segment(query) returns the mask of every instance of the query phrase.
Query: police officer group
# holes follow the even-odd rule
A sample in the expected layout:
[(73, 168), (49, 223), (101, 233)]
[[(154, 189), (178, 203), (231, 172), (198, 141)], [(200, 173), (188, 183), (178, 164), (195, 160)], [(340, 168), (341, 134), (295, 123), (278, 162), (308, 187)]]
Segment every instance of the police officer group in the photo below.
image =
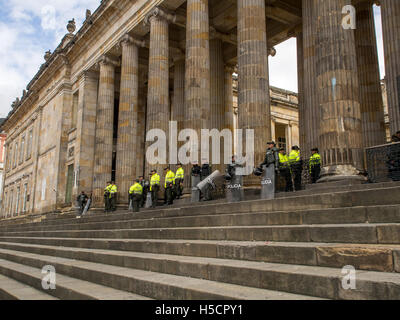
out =
[[(275, 167), (276, 173), (281, 175), (281, 176), (285, 181), (285, 192), (301, 191), (302, 182), (303, 162), (300, 156), (300, 148), (297, 146), (293, 146), (289, 155), (286, 154), (285, 148), (277, 149), (275, 142), (267, 142), (267, 150), (264, 162), (260, 166), (260, 170), (264, 165), (268, 166), (274, 163)], [(318, 148), (313, 148), (311, 151), (311, 155), (308, 167), (312, 184), (316, 183), (320, 177), (321, 169), (321, 157)]]
[[(129, 189), (129, 207), (133, 212), (137, 212), (145, 206), (149, 193), (151, 196), (151, 207), (156, 208), (158, 201), (158, 195), (160, 190), (161, 180), (160, 176), (157, 172), (157, 170), (152, 170), (150, 174), (150, 182), (145, 180), (141, 175)], [(165, 190), (164, 197), (164, 205), (173, 205), (174, 199), (180, 199), (182, 195), (185, 172), (181, 164), (178, 164), (178, 168), (175, 174), (169, 166), (164, 169), (165, 173), (165, 181), (164, 186)], [(116, 211), (116, 201), (118, 190), (114, 181), (110, 181), (104, 191), (105, 212), (112, 212)]]

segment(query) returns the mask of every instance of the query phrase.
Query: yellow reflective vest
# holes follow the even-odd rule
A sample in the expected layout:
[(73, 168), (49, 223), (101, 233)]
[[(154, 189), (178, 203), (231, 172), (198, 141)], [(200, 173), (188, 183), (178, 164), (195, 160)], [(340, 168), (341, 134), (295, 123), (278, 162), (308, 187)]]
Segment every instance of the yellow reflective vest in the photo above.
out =
[(175, 175), (171, 170), (169, 171), (168, 171), (166, 176), (165, 179), (165, 188), (167, 188), (167, 185), (171, 184), (172, 182), (174, 185)]
[(292, 150), (289, 156), (289, 161), (290, 165), (296, 164), (300, 162), (301, 161), (300, 156), (300, 152), (296, 150)]
[(280, 166), (283, 167), (289, 167), (289, 160), (288, 156), (283, 154), (279, 153), (279, 158)]
[(175, 177), (175, 181), (177, 179), (182, 179), (183, 181), (184, 177), (184, 170), (183, 168), (179, 168), (176, 173)]
[(111, 184), (109, 185), (105, 188), (104, 193), (109, 192), (110, 196), (110, 199), (116, 192), (117, 194), (117, 186), (115, 185), (111, 185)]
[(152, 191), (153, 186), (156, 185), (160, 185), (160, 180), (161, 180), (159, 175), (156, 173), (157, 174), (153, 174), (151, 178), (150, 185), (150, 191)]
[(318, 153), (314, 153), (316, 154), (311, 155), (309, 163), (310, 165), (310, 170), (314, 167), (320, 165), (321, 165), (321, 157)]
[(142, 195), (143, 193), (143, 188), (140, 183), (135, 183), (134, 185), (130, 187), (129, 194)]

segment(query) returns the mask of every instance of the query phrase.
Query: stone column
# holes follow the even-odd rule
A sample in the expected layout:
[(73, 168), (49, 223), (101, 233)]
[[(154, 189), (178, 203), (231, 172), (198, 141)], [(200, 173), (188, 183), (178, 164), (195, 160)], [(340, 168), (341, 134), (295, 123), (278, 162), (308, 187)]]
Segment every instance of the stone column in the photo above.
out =
[[(266, 144), (271, 138), (271, 125), (270, 102), (268, 59), (266, 31), (266, 25), (265, 0), (243, 0), (238, 2), (238, 64), (239, 82), (238, 95), (239, 117), (239, 128), (244, 130), (249, 129), (254, 129), (255, 166), (257, 166), (264, 160), (266, 148)], [(259, 179), (256, 179), (252, 176), (254, 183), (259, 183)]]
[(148, 79), (148, 68), (145, 69), (140, 67), (141, 68), (139, 76), (139, 100), (138, 107), (139, 105), (138, 114), (137, 136), (136, 167), (136, 171), (137, 175), (145, 175), (145, 148), (146, 122), (147, 100), (147, 87), (146, 83)]
[[(175, 18), (159, 8), (155, 8), (145, 19), (145, 23), (150, 25), (150, 39), (149, 62), (149, 66), (147, 114), (147, 132), (153, 129), (158, 129), (164, 131), (168, 142), (169, 132), (170, 109), (169, 106), (169, 31), (168, 24)], [(165, 164), (150, 165), (147, 158), (146, 165), (146, 172), (149, 173), (152, 169), (156, 169), (159, 175), (162, 176)], [(146, 147), (152, 145), (152, 143), (146, 143)], [(166, 160), (168, 161), (168, 151)]]
[[(210, 104), (211, 112), (210, 125), (211, 129), (216, 129), (220, 131), (225, 128), (225, 77), (223, 53), (222, 44), (223, 46), (222, 40), (214, 37), (214, 38), (210, 40)], [(210, 153), (210, 162), (213, 166), (213, 170), (218, 170), (223, 173), (224, 167), (224, 140), (220, 138), (220, 149), (215, 151), (219, 152), (220, 161), (217, 163), (213, 162), (214, 153), (212, 149)]]
[(84, 71), (80, 77), (79, 88), (78, 113), (77, 120), (77, 138), (75, 146), (75, 165), (78, 173), (77, 182), (78, 186), (74, 193), (75, 198), (81, 190), (90, 195), (93, 190), (93, 179), (94, 161), (95, 149), (96, 127), (97, 102), (98, 98), (98, 92), (99, 74), (97, 71), (88, 71)]
[(380, 0), (383, 32), (383, 36), (385, 56), (385, 62), (387, 86), (388, 104), (390, 124), (391, 134), (393, 134), (400, 130), (400, 1), (396, 0)]
[(93, 183), (94, 199), (95, 205), (102, 205), (103, 201), (103, 196), (107, 181), (111, 180), (112, 170), (113, 138), (114, 101), (115, 95), (115, 68), (117, 63), (108, 57), (104, 55), (99, 62), (100, 68), (99, 90), (97, 111), (96, 134), (95, 159), (94, 166), (94, 178)]
[[(302, 156), (305, 160), (310, 156), (310, 148), (319, 147), (319, 143), (318, 139), (319, 135), (319, 114), (320, 116), (317, 88), (316, 65), (317, 56), (316, 55), (316, 10), (315, 6), (318, 0), (303, 0), (302, 5), (303, 18), (302, 35), (303, 39), (302, 43), (303, 49), (303, 54), (297, 57), (303, 61), (298, 63), (299, 78), (302, 69), (303, 74), (302, 81), (299, 80), (299, 93), (302, 86), (303, 90), (302, 100), (299, 112), (300, 122), (300, 141), (302, 152)], [(298, 42), (300, 46), (302, 45)]]
[(360, 86), (360, 97), (362, 122), (363, 144), (364, 148), (384, 144), (386, 140), (382, 91), (381, 89), (378, 56), (375, 29), (373, 7), (373, 0), (361, 0), (356, 4), (357, 16), (357, 27), (355, 31), (356, 48), (358, 67), (358, 74)]
[[(185, 87), (185, 128), (189, 128), (197, 131), (199, 139), (201, 138), (201, 129), (209, 129), (211, 124), (210, 119), (210, 59), (209, 36), (209, 13), (208, 0), (187, 0), (187, 7), (186, 44), (186, 64)], [(200, 147), (198, 149), (200, 154)]]
[(128, 195), (129, 189), (136, 178), (136, 163), (137, 159), (136, 155), (138, 122), (138, 93), (139, 87), (138, 83), (139, 63), (139, 46), (143, 46), (143, 42), (139, 42), (128, 35), (125, 35), (121, 42), (122, 52), (121, 77), (119, 107), (119, 116), (116, 167), (116, 184), (119, 189), (119, 201), (122, 203), (128, 203)]
[(306, 159), (308, 155), (308, 147), (306, 142), (306, 138), (307, 122), (305, 117), (306, 115), (304, 101), (304, 65), (303, 42), (303, 32), (299, 32), (296, 34), (297, 44), (297, 60), (298, 82), (298, 103), (299, 115), (300, 137), (300, 141), (301, 154), (302, 158)]
[(318, 92), (321, 116), (320, 135), (320, 149), (323, 159), (322, 181), (326, 181), (345, 178), (356, 179), (359, 170), (363, 169), (363, 157), (361, 127), (361, 120), (359, 96), (359, 84), (357, 70), (357, 63), (354, 30), (345, 30), (342, 26), (342, 8), (350, 2), (346, 0), (319, 0), (316, 5), (316, 12), (318, 16), (317, 43), (317, 66)]
[(231, 66), (226, 65), (224, 70), (225, 78), (225, 83), (224, 108), (225, 117), (224, 122), (224, 128), (231, 130), (232, 134), (233, 137), (234, 133), (234, 119), (233, 96), (233, 79), (232, 74), (233, 76), (234, 68)]
[(184, 54), (178, 54), (174, 59), (174, 90), (172, 110), (172, 120), (177, 121), (178, 125), (178, 133), (184, 129), (184, 124), (185, 102), (185, 58)]

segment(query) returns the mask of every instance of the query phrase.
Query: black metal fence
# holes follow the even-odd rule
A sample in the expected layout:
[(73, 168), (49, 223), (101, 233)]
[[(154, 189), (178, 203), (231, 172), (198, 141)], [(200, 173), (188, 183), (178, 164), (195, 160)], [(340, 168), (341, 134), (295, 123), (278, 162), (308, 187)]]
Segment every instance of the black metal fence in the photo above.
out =
[(368, 148), (366, 150), (366, 163), (369, 182), (373, 183), (395, 181), (400, 181), (400, 143), (393, 143), (389, 144)]

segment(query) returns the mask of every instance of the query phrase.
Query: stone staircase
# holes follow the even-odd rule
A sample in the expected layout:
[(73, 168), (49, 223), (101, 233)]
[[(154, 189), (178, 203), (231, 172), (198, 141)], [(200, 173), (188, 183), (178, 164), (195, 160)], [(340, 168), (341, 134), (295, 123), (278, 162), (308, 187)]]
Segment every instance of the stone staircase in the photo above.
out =
[[(349, 299), (400, 299), (400, 184), (382, 184), (345, 187), (335, 186), (285, 195), (271, 201), (255, 200), (231, 204), (220, 201), (195, 205), (188, 203), (135, 213), (120, 211), (108, 215), (94, 211), (84, 218), (78, 220), (71, 214), (46, 219), (40, 222), (0, 223), (0, 299), (128, 299), (132, 300), (153, 299), (235, 299), (270, 300)], [(57, 286), (55, 290), (43, 290), (41, 269), (47, 265), (54, 266), (57, 272)], [(356, 289), (344, 290), (342, 268), (349, 264), (356, 269)]]

